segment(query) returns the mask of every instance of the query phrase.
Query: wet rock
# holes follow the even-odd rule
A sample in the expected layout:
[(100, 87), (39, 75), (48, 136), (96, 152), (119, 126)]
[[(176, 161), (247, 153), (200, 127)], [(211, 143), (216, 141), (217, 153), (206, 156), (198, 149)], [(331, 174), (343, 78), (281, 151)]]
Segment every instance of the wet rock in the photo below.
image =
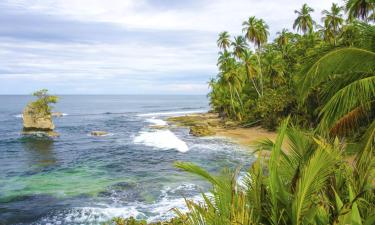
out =
[(92, 131), (90, 134), (93, 136), (103, 136), (108, 135), (108, 132), (102, 131)]
[(190, 128), (190, 134), (194, 136), (201, 137), (206, 136), (210, 136), (215, 134), (215, 130), (214, 132), (211, 127), (206, 124), (198, 124), (200, 125), (195, 125)]
[(149, 127), (153, 129), (166, 129), (169, 127), (165, 125), (150, 125)]
[(25, 132), (25, 130), (21, 133), (24, 135), (30, 135), (40, 137), (46, 137), (44, 136), (51, 137), (59, 137), (60, 135), (60, 134), (54, 131), (40, 131), (26, 130)]
[(217, 119), (215, 120), (211, 120), (207, 121), (208, 125), (212, 127), (220, 127), (221, 125), (221, 121)]
[(239, 125), (235, 122), (231, 121), (226, 121), (224, 124), (225, 127), (228, 128), (234, 128), (238, 126)]

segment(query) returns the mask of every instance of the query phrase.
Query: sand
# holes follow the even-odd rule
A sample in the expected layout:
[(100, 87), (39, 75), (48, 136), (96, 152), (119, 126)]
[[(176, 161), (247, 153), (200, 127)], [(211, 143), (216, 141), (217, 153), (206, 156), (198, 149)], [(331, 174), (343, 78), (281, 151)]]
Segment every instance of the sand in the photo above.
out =
[[(208, 123), (213, 130), (217, 133), (213, 136), (226, 137), (237, 143), (253, 151), (255, 150), (253, 146), (256, 142), (267, 138), (273, 141), (276, 139), (278, 133), (274, 132), (268, 131), (260, 127), (241, 128), (232, 124), (229, 125), (224, 123), (215, 113), (198, 113), (194, 114), (190, 114), (182, 116), (169, 118), (168, 121), (181, 126), (185, 126), (189, 127), (195, 124), (204, 123)], [(264, 154), (268, 155), (267, 152)]]

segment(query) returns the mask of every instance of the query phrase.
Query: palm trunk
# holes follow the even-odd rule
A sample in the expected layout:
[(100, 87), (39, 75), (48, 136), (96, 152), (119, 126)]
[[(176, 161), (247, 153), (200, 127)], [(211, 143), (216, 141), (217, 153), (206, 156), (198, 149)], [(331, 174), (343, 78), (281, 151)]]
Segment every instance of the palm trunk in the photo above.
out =
[[(261, 95), (262, 97), (264, 92), (263, 89), (264, 89), (263, 86), (263, 77), (261, 65), (260, 58), (260, 52), (258, 52), (258, 55), (257, 55), (260, 73), (260, 81), (261, 91)], [(258, 51), (260, 48), (259, 46)]]
[(243, 103), (241, 99), (237, 89), (235, 87), (234, 89), (240, 104), (242, 113), (244, 113), (244, 108)]
[(246, 68), (246, 71), (248, 79), (249, 80), (251, 80), (253, 84), (253, 86), (255, 89), (258, 95), (259, 98), (261, 95), (259, 91), (253, 78), (251, 78), (249, 70), (247, 66), (245, 64)]
[(230, 92), (231, 104), (234, 115), (236, 115), (236, 111), (234, 106), (233, 95), (232, 88), (231, 84), (229, 84)]

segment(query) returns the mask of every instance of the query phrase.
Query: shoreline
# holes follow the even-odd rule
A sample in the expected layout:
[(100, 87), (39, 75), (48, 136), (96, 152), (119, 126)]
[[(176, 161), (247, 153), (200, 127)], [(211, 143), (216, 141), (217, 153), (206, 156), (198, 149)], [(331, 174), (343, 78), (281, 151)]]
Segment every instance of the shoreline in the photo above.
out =
[[(273, 141), (275, 141), (277, 134), (276, 132), (268, 131), (258, 126), (257, 127), (243, 128), (232, 122), (225, 121), (219, 118), (218, 114), (214, 113), (194, 113), (181, 116), (176, 116), (168, 117), (167, 121), (171, 124), (183, 127), (191, 128), (195, 126), (203, 124), (208, 125), (209, 129), (214, 132), (211, 134), (204, 136), (212, 136), (228, 138), (234, 142), (250, 150), (256, 151), (251, 147), (255, 142), (267, 138)], [(267, 154), (268, 152), (262, 151), (262, 155), (263, 153)]]

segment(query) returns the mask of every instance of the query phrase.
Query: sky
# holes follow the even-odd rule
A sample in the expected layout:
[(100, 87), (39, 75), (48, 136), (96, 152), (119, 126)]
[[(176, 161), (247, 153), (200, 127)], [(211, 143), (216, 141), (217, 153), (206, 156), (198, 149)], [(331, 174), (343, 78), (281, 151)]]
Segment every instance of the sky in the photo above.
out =
[(332, 1), (327, 0), (166, 0), (0, 0), (0, 94), (29, 94), (38, 89), (46, 88), (55, 94), (179, 94), (206, 94), (209, 90), (206, 82), (217, 74), (216, 62), (218, 50), (216, 43), (218, 32), (227, 31), (233, 36), (241, 34), (241, 23), (251, 15), (264, 19), (270, 27), (270, 40), (284, 27), (292, 30), (292, 24), (296, 16), (293, 10), (301, 8), (302, 4), (306, 3), (316, 10), (312, 15), (316, 21), (320, 21), (321, 11), (330, 7)]

